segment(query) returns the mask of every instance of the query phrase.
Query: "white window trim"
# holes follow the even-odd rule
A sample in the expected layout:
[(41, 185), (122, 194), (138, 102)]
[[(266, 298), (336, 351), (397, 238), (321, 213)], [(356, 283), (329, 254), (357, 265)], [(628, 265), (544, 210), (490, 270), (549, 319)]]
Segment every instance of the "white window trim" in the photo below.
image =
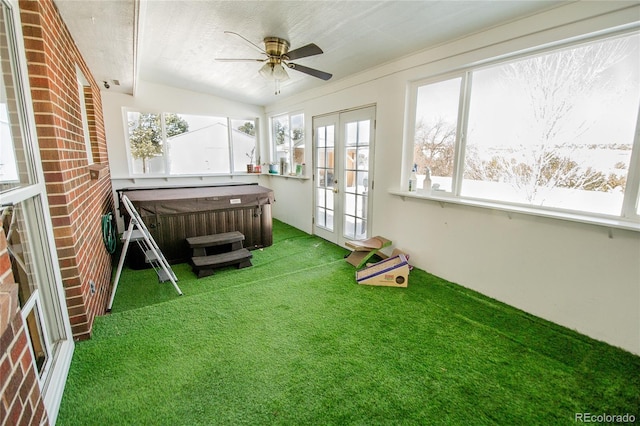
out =
[(89, 85), (84, 76), (78, 67), (76, 67), (76, 71), (78, 86), (78, 90), (80, 106), (80, 109), (82, 120), (83, 137), (85, 142), (85, 145), (87, 156), (88, 165), (92, 165), (94, 162), (93, 156), (93, 152), (88, 122), (88, 117), (86, 105), (86, 100), (84, 92), (84, 88), (89, 86)]
[[(640, 216), (636, 213), (640, 201), (640, 110), (638, 116), (624, 198), (620, 216), (615, 216), (530, 205), (523, 205), (502, 201), (479, 199), (460, 195), (463, 171), (462, 163), (466, 140), (466, 126), (468, 122), (468, 110), (470, 91), (466, 89), (469, 73), (488, 66), (492, 66), (535, 54), (540, 54), (560, 48), (566, 48), (611, 37), (637, 32), (640, 27), (640, 21), (633, 24), (606, 31), (601, 31), (552, 43), (478, 62), (422, 79), (408, 82), (407, 87), (403, 159), (400, 187), (387, 190), (390, 194), (400, 196), (404, 201), (405, 197), (439, 202), (444, 208), (445, 203), (463, 205), (521, 214), (569, 221), (640, 232)], [(452, 191), (427, 194), (406, 191), (404, 183), (408, 181), (413, 162), (413, 151), (417, 101), (417, 90), (421, 86), (456, 77), (462, 77), (461, 98), (459, 104), (458, 132), (460, 136), (456, 144), (454, 164), (455, 172), (452, 178)]]
[[(269, 126), (270, 158), (270, 162), (276, 162), (276, 144), (274, 138), (273, 127), (273, 123), (275, 119), (286, 116), (288, 122), (289, 130), (291, 133), (291, 117), (293, 116), (302, 115), (303, 119), (304, 140), (305, 156), (306, 159), (308, 146), (307, 143), (307, 123), (306, 116), (304, 111), (295, 111), (293, 112), (285, 112), (272, 115), (269, 118)], [(291, 145), (292, 139), (290, 134), (289, 137), (290, 151), (288, 155), (288, 160), (291, 166), (293, 159), (293, 146)]]
[[(28, 199), (34, 199), (40, 217), (44, 221), (38, 224), (41, 228), (41, 237), (47, 244), (48, 250), (40, 261), (44, 262), (42, 276), (49, 285), (46, 291), (50, 293), (50, 303), (56, 304), (44, 314), (56, 330), (58, 339), (51, 355), (51, 362), (48, 375), (40, 383), (41, 392), (50, 423), (55, 424), (74, 350), (74, 345), (60, 269), (58, 265), (58, 260), (46, 191), (44, 175), (36, 135), (36, 128), (27, 70), (27, 65), (20, 19), (20, 10), (17, 0), (0, 0), (0, 7), (6, 7), (7, 13), (6, 19), (7, 27), (11, 30), (8, 34), (9, 40), (16, 49), (13, 59), (15, 63), (14, 75), (16, 88), (21, 94), (19, 117), (24, 134), (28, 167), (33, 183), (2, 193), (2, 204), (15, 205)], [(34, 362), (33, 368), (37, 370)]]
[[(165, 173), (138, 173), (134, 172), (134, 164), (135, 160), (131, 154), (131, 148), (128, 131), (128, 112), (158, 114), (161, 116), (161, 124), (163, 135), (165, 134), (165, 114), (170, 112), (151, 109), (130, 108), (124, 107), (122, 113), (125, 147), (128, 169), (128, 175), (121, 179), (167, 179), (200, 177), (240, 176), (245, 175), (249, 175), (246, 170), (240, 171), (235, 171), (233, 164), (233, 141), (231, 133), (231, 121), (254, 121), (256, 130), (256, 157), (260, 151), (259, 142), (259, 117), (250, 118), (244, 117), (217, 116), (206, 114), (197, 114), (219, 118), (226, 118), (228, 130), (229, 158), (229, 172), (206, 173), (180, 174), (171, 174), (169, 171), (169, 159), (164, 150), (162, 155), (165, 166)], [(191, 115), (184, 113), (174, 113), (176, 114)], [(166, 137), (164, 141), (166, 144)]]

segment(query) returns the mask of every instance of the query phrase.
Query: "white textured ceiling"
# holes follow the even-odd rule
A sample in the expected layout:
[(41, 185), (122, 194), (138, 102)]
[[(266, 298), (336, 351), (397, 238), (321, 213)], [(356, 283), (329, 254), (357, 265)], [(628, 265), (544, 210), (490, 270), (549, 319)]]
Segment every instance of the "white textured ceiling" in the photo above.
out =
[[(557, 6), (561, 1), (522, 0), (506, 1), (285, 1), (95, 0), (91, 1), (55, 0), (57, 6), (96, 80), (109, 82), (112, 90), (130, 94), (134, 92), (136, 78), (259, 105), (267, 105), (277, 100), (272, 82), (265, 81), (258, 73), (261, 62), (217, 62), (214, 58), (261, 58), (260, 53), (244, 40), (223, 31), (234, 31), (260, 46), (265, 36), (281, 37), (290, 41), (291, 50), (313, 42), (323, 49), (324, 54), (295, 60), (299, 64), (331, 73), (334, 81), (438, 44)], [(282, 84), (280, 97), (322, 85), (326, 82), (293, 70), (287, 70), (291, 78)], [(120, 86), (113, 84), (118, 79)]]

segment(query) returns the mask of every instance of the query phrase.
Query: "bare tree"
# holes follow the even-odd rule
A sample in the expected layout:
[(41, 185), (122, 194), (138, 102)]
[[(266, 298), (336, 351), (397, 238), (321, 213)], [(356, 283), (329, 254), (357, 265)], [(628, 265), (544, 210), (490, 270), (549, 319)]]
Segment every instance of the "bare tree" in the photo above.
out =
[(507, 182), (524, 192), (529, 202), (544, 201), (543, 191), (559, 187), (588, 190), (609, 191), (617, 176), (606, 177), (603, 173), (577, 162), (572, 154), (575, 150), (577, 141), (592, 125), (579, 115), (577, 106), (593, 95), (593, 88), (597, 87), (603, 92), (607, 90), (609, 85), (607, 73), (610, 68), (625, 58), (628, 42), (622, 38), (517, 61), (503, 67), (503, 76), (513, 96), (528, 100), (529, 116), (525, 122), (531, 125), (522, 132), (526, 138), (506, 155), (494, 156), (489, 160), (479, 160), (472, 149), (467, 152), (465, 178)]
[(435, 123), (426, 123), (421, 118), (416, 125), (414, 144), (414, 161), (417, 165), (420, 172), (424, 171), (425, 167), (429, 167), (433, 176), (452, 176), (453, 172), (453, 163), (455, 149), (456, 133), (456, 124), (447, 121), (439, 117)]

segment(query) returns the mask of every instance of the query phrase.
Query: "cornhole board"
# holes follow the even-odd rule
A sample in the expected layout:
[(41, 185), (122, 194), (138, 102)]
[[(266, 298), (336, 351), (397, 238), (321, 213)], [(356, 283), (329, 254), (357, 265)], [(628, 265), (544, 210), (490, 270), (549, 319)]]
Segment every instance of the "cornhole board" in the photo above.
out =
[(396, 256), (388, 258), (356, 272), (356, 280), (358, 284), (372, 285), (377, 286), (408, 287), (408, 276), (410, 271), (410, 267), (408, 263), (407, 258), (403, 253)]
[(379, 250), (392, 244), (392, 241), (382, 237), (378, 236), (360, 241), (349, 241), (345, 242), (345, 245), (354, 251), (346, 257), (347, 262), (348, 262), (357, 268), (363, 267), (373, 255), (378, 254)]

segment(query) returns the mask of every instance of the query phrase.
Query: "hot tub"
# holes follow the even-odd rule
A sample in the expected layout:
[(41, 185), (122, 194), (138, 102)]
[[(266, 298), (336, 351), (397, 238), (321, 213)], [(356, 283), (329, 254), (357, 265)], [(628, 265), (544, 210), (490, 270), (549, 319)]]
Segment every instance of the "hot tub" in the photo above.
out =
[[(211, 186), (156, 188), (129, 188), (118, 190), (119, 198), (124, 194), (130, 199), (164, 255), (170, 263), (179, 263), (188, 261), (192, 255), (186, 242), (186, 238), (234, 231), (238, 231), (245, 235), (244, 247), (251, 249), (272, 246), (272, 223), (271, 204), (275, 201), (273, 190), (254, 184), (226, 184)], [(139, 266), (143, 261), (141, 252), (136, 255), (132, 254), (128, 256), (131, 266)], [(125, 226), (129, 225), (129, 218), (122, 204), (119, 211), (124, 214)]]

